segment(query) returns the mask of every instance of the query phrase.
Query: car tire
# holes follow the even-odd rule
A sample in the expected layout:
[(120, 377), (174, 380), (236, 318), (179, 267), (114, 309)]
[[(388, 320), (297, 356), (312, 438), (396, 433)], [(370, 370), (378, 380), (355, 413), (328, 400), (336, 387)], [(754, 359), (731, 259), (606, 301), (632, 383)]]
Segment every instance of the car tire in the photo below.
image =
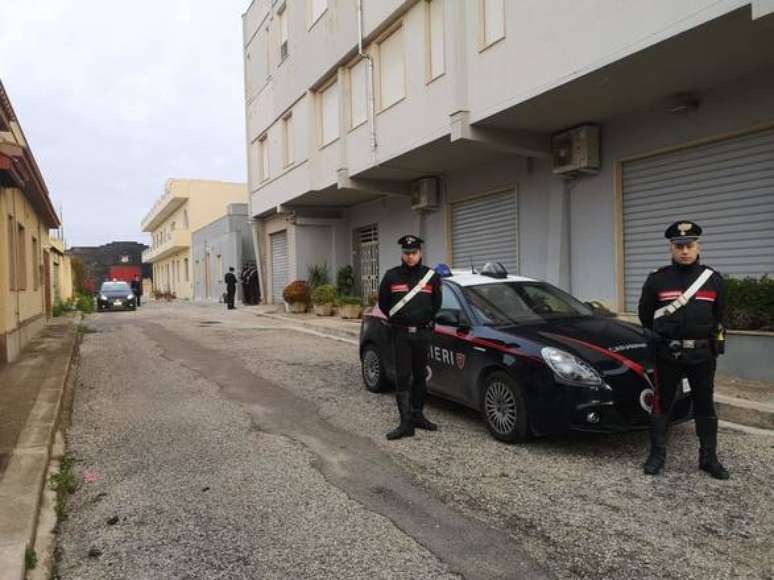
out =
[(481, 412), (484, 420), (492, 436), (499, 440), (511, 443), (516, 442), (523, 442), (529, 439), (530, 433), (526, 403), (523, 391), (514, 379), (504, 372), (497, 371), (489, 375), (484, 379), (482, 391)]
[(361, 356), (361, 372), (364, 384), (368, 391), (374, 393), (381, 393), (388, 389), (389, 383), (386, 374), (386, 369), (382, 358), (373, 344), (368, 344), (363, 348)]

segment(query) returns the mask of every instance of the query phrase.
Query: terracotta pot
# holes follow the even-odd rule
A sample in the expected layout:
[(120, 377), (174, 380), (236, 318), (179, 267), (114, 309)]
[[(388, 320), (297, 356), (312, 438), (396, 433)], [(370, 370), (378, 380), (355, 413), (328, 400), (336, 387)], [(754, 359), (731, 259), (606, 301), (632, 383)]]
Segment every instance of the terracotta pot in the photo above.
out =
[(313, 305), (314, 313), (318, 316), (333, 316), (333, 303), (328, 303), (326, 304), (317, 304)]
[(339, 306), (339, 313), (341, 318), (346, 319), (357, 319), (361, 317), (363, 309), (361, 305), (355, 304), (343, 304)]
[(303, 302), (295, 302), (291, 303), (286, 303), (287, 311), (290, 313), (305, 313), (307, 310), (307, 304)]

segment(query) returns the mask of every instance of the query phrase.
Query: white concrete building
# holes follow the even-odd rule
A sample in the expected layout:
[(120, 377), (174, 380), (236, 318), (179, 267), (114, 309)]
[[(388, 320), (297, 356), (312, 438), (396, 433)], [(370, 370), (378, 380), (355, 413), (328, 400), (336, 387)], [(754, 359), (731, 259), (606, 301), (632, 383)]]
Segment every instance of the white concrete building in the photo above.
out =
[(728, 274), (757, 276), (774, 272), (774, 8), (772, 0), (684, 0), (565, 2), (490, 0), (254, 0), (244, 16), (244, 37), (250, 207), (255, 226), (264, 297), (275, 300), (288, 280), (306, 277), (309, 265), (325, 261), (334, 270), (352, 263), (363, 296), (374, 290), (382, 272), (399, 262), (398, 236), (413, 232), (426, 239), (426, 263), (448, 262), (456, 267), (497, 259), (519, 274), (550, 280), (584, 299), (601, 299), (620, 311), (632, 311), (646, 272), (668, 260), (663, 229), (676, 218), (691, 218), (706, 227), (705, 259)]

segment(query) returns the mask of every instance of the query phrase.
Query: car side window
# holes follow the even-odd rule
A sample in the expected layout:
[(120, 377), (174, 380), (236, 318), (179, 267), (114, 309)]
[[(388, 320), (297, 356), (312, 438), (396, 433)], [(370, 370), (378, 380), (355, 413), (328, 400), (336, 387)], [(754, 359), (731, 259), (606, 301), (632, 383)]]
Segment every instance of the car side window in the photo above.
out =
[(441, 310), (461, 312), (462, 308), (460, 303), (455, 294), (448, 287), (444, 285), (442, 288), (442, 299)]

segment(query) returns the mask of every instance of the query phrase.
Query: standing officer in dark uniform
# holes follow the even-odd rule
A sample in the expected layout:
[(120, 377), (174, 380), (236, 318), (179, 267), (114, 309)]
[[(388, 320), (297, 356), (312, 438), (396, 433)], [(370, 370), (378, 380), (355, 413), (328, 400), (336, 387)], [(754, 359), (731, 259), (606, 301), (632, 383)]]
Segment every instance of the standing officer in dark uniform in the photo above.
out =
[(142, 283), (139, 276), (135, 275), (130, 285), (132, 291), (135, 296), (136, 300), (136, 306), (139, 307), (141, 306), (142, 288)]
[(402, 246), (402, 264), (387, 271), (380, 284), (378, 304), (380, 309), (387, 317), (392, 327), (397, 384), (396, 398), (400, 417), (400, 425), (385, 436), (390, 440), (413, 436), (415, 428), (434, 431), (438, 426), (426, 419), (422, 413), (427, 391), (426, 370), (430, 336), (434, 319), (441, 306), (441, 280), (433, 270), (422, 264), (421, 239), (408, 234), (397, 241)]
[(243, 291), (243, 304), (247, 305), (251, 303), (249, 290), (248, 279), (249, 266), (245, 265), (241, 271), (239, 276), (241, 283)]
[(229, 266), (229, 272), (225, 275), (224, 280), (227, 290), (227, 309), (235, 309), (234, 303), (235, 293), (236, 293), (237, 279), (236, 275), (234, 273), (234, 268)]
[(722, 324), (724, 283), (721, 275), (712, 269), (700, 264), (699, 253), (701, 249), (698, 239), (703, 229), (692, 221), (684, 220), (673, 223), (664, 233), (670, 241), (672, 263), (650, 274), (643, 287), (639, 305), (639, 317), (643, 325), (655, 333), (656, 375), (655, 397), (651, 421), (651, 450), (643, 467), (645, 474), (656, 475), (663, 469), (666, 457), (666, 437), (671, 409), (681, 387), (683, 377), (687, 377), (690, 385), (695, 417), (695, 429), (700, 442), (699, 467), (716, 479), (729, 479), (729, 473), (718, 460), (716, 453), (718, 421), (713, 401), (714, 381), (717, 355), (723, 352), (725, 336)]

